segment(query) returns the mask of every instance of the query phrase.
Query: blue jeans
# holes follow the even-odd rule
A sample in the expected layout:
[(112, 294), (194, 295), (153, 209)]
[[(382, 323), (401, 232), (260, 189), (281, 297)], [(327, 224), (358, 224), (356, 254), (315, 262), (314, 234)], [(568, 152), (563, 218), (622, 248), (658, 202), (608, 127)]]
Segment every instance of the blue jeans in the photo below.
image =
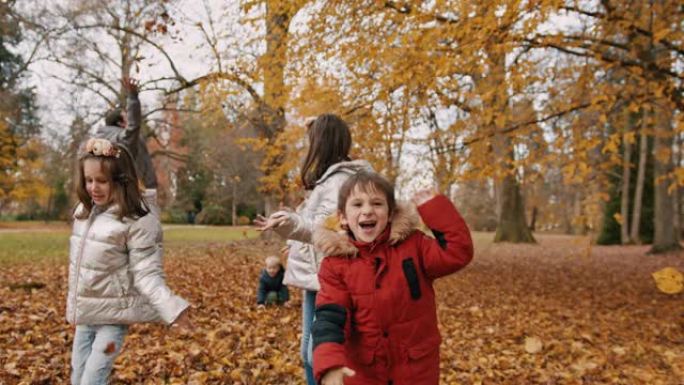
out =
[(307, 385), (316, 385), (316, 383), (313, 371), (313, 355), (312, 351), (313, 347), (313, 340), (311, 337), (311, 328), (314, 318), (315, 305), (317, 292), (315, 291), (304, 290), (302, 305), (302, 332), (301, 349), (300, 351), (304, 366), (306, 377)]
[(106, 385), (115, 360), (119, 353), (128, 330), (128, 325), (77, 325), (75, 331), (71, 363), (72, 368), (71, 385)]

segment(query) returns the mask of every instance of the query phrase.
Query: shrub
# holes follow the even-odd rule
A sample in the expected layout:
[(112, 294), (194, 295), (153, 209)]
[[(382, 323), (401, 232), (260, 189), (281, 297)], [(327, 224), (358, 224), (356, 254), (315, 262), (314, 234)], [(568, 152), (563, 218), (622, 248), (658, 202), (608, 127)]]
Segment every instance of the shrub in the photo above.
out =
[(195, 220), (197, 224), (216, 225), (223, 225), (230, 224), (231, 220), (231, 211), (221, 206), (212, 204), (204, 207), (200, 213), (196, 216)]

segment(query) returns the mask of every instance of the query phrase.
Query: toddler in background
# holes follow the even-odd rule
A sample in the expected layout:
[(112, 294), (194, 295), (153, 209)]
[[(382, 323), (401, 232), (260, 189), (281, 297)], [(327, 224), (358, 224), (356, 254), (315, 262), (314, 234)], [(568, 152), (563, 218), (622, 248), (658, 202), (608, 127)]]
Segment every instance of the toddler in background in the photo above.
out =
[(279, 305), (284, 304), (289, 300), (289, 293), (288, 288), (283, 282), (284, 274), (285, 270), (281, 263), (279, 258), (275, 256), (270, 256), (265, 259), (265, 267), (261, 273), (257, 293), (257, 304), (260, 306), (275, 304)]

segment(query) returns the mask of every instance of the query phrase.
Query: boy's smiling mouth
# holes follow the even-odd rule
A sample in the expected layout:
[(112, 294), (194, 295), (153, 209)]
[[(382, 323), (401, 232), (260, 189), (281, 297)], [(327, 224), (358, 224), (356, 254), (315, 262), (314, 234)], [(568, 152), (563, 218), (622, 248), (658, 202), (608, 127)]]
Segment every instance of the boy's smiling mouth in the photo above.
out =
[(375, 220), (367, 220), (365, 221), (359, 221), (359, 227), (360, 227), (365, 230), (370, 230), (376, 227), (377, 221)]

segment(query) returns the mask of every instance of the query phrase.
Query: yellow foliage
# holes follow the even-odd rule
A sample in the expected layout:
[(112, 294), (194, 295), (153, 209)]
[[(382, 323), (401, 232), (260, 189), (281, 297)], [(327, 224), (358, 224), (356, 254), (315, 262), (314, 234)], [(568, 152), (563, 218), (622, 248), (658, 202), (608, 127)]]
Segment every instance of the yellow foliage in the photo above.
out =
[(653, 273), (652, 274), (653, 277), (659, 290), (667, 294), (677, 294), (684, 290), (684, 275), (676, 269), (672, 267), (667, 267)]
[(337, 231), (342, 230), (341, 224), (337, 215), (329, 215), (324, 221), (324, 228), (329, 229), (327, 230)]
[(613, 216), (615, 220), (618, 224), (622, 225), (624, 221), (624, 219), (620, 213), (615, 213)]

